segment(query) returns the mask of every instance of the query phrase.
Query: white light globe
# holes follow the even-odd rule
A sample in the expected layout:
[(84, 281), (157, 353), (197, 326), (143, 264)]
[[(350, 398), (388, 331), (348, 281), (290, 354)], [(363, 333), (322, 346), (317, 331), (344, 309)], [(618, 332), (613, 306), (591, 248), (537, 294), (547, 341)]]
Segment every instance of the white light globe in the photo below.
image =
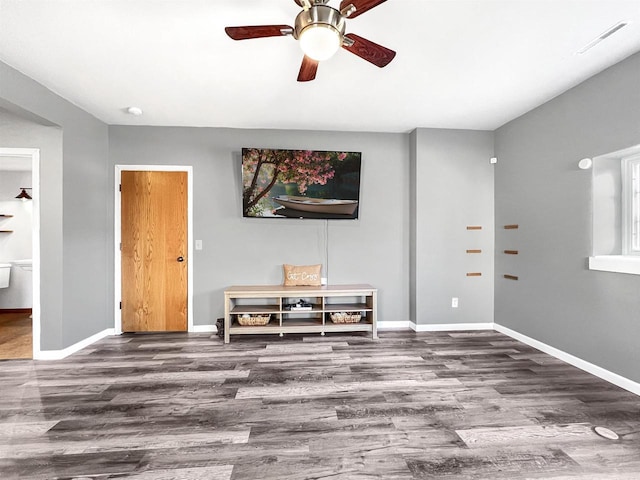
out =
[(591, 168), (593, 164), (592, 159), (590, 158), (584, 158), (579, 161), (578, 166), (581, 169), (586, 170)]
[(339, 32), (330, 26), (324, 25), (313, 25), (306, 28), (300, 35), (299, 41), (301, 48), (306, 55), (314, 60), (321, 61), (327, 60), (337, 52), (341, 45), (341, 40)]

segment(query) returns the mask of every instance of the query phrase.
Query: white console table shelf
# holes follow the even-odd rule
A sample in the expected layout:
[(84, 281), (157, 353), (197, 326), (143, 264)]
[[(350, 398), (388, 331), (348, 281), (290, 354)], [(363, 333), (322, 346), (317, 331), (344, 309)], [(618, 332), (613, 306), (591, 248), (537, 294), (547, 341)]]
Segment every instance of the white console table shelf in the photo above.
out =
[[(281, 336), (287, 333), (319, 333), (323, 335), (327, 332), (354, 332), (358, 331), (371, 332), (373, 339), (377, 338), (376, 318), (377, 314), (377, 289), (367, 284), (351, 285), (301, 286), (292, 287), (277, 285), (253, 286), (233, 286), (225, 289), (225, 323), (224, 342), (229, 344), (231, 335), (250, 334), (277, 334)], [(271, 315), (271, 321), (266, 326), (242, 326), (237, 322), (238, 315)], [(358, 312), (363, 316), (358, 323), (333, 323), (329, 315), (338, 312)], [(301, 298), (312, 305), (312, 310), (287, 310), (285, 306), (298, 302)]]

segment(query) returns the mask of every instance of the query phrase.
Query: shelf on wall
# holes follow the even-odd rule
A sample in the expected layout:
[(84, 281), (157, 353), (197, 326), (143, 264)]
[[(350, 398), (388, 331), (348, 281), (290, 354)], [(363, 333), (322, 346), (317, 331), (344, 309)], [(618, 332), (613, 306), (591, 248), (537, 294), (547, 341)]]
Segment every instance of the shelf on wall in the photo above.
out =
[(13, 217), (13, 215), (9, 214), (0, 214), (0, 218), (4, 217), (5, 218)]
[(0, 230), (0, 233), (11, 233), (14, 231), (12, 230)]

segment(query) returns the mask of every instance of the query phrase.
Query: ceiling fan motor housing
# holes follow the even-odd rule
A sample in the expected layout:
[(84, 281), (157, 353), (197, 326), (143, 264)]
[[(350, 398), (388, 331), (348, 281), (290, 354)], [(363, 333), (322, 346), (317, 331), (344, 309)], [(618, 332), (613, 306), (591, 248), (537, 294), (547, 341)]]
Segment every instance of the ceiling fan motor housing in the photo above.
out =
[(296, 17), (293, 35), (298, 40), (305, 29), (318, 26), (327, 27), (335, 30), (339, 35), (341, 39), (344, 38), (346, 27), (345, 17), (337, 10), (326, 5), (315, 5), (310, 8), (304, 10)]

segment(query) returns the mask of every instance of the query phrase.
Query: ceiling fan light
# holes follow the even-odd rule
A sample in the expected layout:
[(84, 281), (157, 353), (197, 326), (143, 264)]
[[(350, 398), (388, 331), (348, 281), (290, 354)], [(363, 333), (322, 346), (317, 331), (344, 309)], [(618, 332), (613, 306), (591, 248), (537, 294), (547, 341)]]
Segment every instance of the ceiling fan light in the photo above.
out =
[(302, 31), (299, 38), (301, 48), (306, 55), (311, 58), (318, 61), (323, 61), (332, 57), (340, 48), (342, 41), (340, 33), (332, 26), (324, 24), (318, 24), (309, 26)]

